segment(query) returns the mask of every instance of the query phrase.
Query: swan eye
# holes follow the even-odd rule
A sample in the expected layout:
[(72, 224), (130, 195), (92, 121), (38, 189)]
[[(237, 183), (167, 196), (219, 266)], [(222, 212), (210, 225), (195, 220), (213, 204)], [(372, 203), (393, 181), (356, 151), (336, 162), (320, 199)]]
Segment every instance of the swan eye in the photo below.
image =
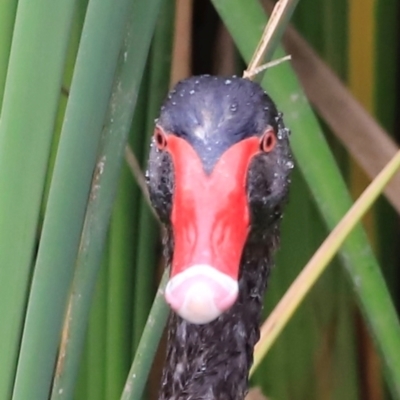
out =
[(277, 141), (275, 133), (272, 127), (268, 127), (266, 131), (263, 134), (260, 140), (260, 147), (261, 151), (268, 153), (272, 151), (275, 148)]
[(167, 146), (167, 139), (166, 135), (163, 130), (159, 127), (157, 126), (155, 129), (154, 133), (154, 137), (155, 143), (158, 149), (160, 150), (164, 150)]

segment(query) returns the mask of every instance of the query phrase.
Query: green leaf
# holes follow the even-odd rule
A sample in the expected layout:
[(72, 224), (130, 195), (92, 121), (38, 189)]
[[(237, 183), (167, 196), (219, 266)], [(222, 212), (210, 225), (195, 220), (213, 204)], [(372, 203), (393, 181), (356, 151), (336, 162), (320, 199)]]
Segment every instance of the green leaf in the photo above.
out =
[(17, 6), (17, 0), (3, 0), (0, 4), (0, 111), (1, 108), (7, 72), (12, 38), (15, 19), (16, 10)]
[[(31, 272), (37, 236), (37, 228), (49, 154), (60, 91), (75, 0), (66, 0), (59, 4), (51, 0), (44, 0), (38, 3), (27, 0), (19, 0), (2, 106), (0, 124), (0, 303), (0, 357), (2, 365), (0, 373), (0, 399), (10, 399), (17, 360)], [(1, 92), (9, 51), (9, 41), (14, 20), (15, 2), (7, 0), (0, 5), (1, 22), (1, 65), (0, 88)]]
[(122, 395), (120, 400), (134, 400), (142, 398), (143, 392), (153, 360), (156, 351), (164, 329), (169, 313), (169, 306), (165, 303), (164, 294), (165, 288), (168, 282), (169, 276), (169, 270), (166, 269), (164, 273), (157, 292), (138, 347), (133, 364), (129, 372), (128, 378)]
[[(97, 164), (101, 163), (102, 172), (92, 184), (92, 189), (86, 213), (85, 223), (80, 246), (69, 303), (69, 313), (64, 333), (67, 338), (62, 348), (62, 367), (56, 374), (53, 390), (52, 399), (69, 399), (73, 393), (93, 294), (93, 290), (98, 274), (112, 208), (116, 193), (119, 175), (125, 147), (149, 48), (159, 8), (159, 0), (153, 0), (145, 4), (135, 0), (129, 10), (130, 18), (115, 80), (103, 133), (101, 148)], [(120, 393), (131, 360), (127, 345), (130, 341), (128, 326), (131, 320), (125, 316), (130, 313), (129, 292), (130, 288), (129, 284), (132, 266), (128, 259), (121, 271), (115, 263), (111, 263), (107, 276), (108, 280), (107, 295), (109, 299), (107, 310), (107, 324), (109, 328), (104, 338), (106, 342), (112, 342), (116, 335), (119, 345), (107, 343), (108, 352), (107, 357), (103, 359), (103, 367), (107, 377), (103, 383), (109, 397), (114, 397)], [(126, 215), (121, 215), (117, 227), (125, 228)], [(91, 336), (88, 345), (89, 349), (97, 343), (96, 336)], [(116, 354), (110, 362), (110, 352)], [(126, 359), (126, 368), (124, 368), (123, 355)], [(113, 373), (108, 377), (110, 369)], [(111, 260), (108, 253), (107, 261)], [(121, 209), (126, 212), (126, 206)]]
[(27, 312), (27, 317), (22, 342), (13, 400), (25, 399), (42, 400), (48, 395), (50, 388), (67, 295), (71, 283), (73, 270), (76, 261), (93, 172), (97, 177), (103, 173), (101, 161), (96, 165), (96, 157), (111, 91), (119, 53), (121, 47), (129, 9), (130, 0), (124, 0), (117, 3), (112, 0), (102, 1), (90, 0), (88, 7), (68, 102), (52, 179)]
[[(135, 276), (134, 319), (134, 349), (138, 346), (152, 303), (156, 287), (156, 268), (159, 263), (161, 252), (157, 252), (157, 246), (159, 242), (159, 225), (152, 212), (146, 199), (141, 195), (139, 207), (138, 232), (140, 232), (137, 238), (137, 252)], [(154, 120), (158, 116), (161, 105), (169, 88), (173, 32), (174, 14), (175, 9), (174, 2), (164, 1), (160, 14), (162, 17), (158, 20), (149, 60), (150, 62), (148, 73), (149, 77), (145, 126), (145, 131), (142, 135), (141, 149), (142, 156), (141, 165), (146, 169), (147, 158), (154, 129)], [(139, 131), (134, 133), (138, 135)]]

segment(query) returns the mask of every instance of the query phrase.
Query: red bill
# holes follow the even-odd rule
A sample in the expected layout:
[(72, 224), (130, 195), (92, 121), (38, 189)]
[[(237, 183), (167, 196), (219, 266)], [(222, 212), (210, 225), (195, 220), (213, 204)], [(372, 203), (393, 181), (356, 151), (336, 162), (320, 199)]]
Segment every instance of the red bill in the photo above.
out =
[(202, 324), (212, 321), (233, 305), (238, 295), (238, 280), (241, 255), (249, 232), (250, 216), (246, 188), (246, 180), (248, 168), (252, 157), (259, 152), (260, 144), (259, 138), (253, 137), (238, 142), (223, 153), (210, 173), (206, 174), (201, 160), (191, 145), (183, 139), (171, 134), (167, 135), (161, 133), (166, 136), (165, 149), (172, 157), (174, 168), (174, 192), (171, 219), (174, 241), (174, 252), (170, 280), (166, 289), (166, 300), (181, 317), (193, 323)]

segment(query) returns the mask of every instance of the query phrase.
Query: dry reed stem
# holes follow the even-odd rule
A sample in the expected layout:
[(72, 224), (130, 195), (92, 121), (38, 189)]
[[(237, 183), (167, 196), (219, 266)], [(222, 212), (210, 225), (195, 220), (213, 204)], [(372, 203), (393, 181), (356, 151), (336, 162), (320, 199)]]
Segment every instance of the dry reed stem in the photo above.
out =
[(268, 398), (264, 396), (260, 388), (256, 387), (255, 387), (251, 389), (250, 389), (245, 399), (246, 400), (268, 400)]
[(171, 76), (170, 85), (173, 86), (179, 81), (190, 76), (191, 74), (191, 49), (192, 45), (191, 41), (192, 31), (192, 22), (193, 0), (176, 0), (175, 23), (171, 71)]
[(274, 32), (278, 27), (287, 6), (290, 0), (279, 0), (275, 5), (275, 6), (270, 17), (257, 47), (246, 70), (245, 70), (243, 74), (243, 78), (251, 79), (258, 74), (254, 72), (262, 63), (269, 44), (272, 36)]
[(232, 37), (227, 29), (222, 22), (219, 25), (216, 37), (215, 46), (213, 57), (213, 67), (212, 72), (218, 75), (227, 76), (236, 74), (235, 67), (235, 58), (236, 60), (235, 46)]
[(130, 146), (126, 144), (125, 151), (125, 160), (131, 172), (139, 187), (139, 188), (143, 195), (152, 213), (159, 223), (159, 218), (151, 204), (148, 190), (145, 178), (140, 166), (134, 153)]
[(250, 71), (245, 71), (246, 75), (244, 78), (250, 79), (255, 76), (264, 71), (267, 69), (277, 66), (286, 61), (290, 61), (291, 59), (291, 55), (287, 55), (285, 56), (280, 58), (266, 63), (257, 67), (254, 69)]

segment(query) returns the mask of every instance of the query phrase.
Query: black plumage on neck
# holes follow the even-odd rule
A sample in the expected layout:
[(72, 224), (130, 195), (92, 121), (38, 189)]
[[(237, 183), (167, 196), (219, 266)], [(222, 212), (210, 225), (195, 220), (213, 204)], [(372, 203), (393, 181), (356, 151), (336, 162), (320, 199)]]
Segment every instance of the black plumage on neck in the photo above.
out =
[[(195, 325), (187, 322), (175, 314), (171, 314), (168, 327), (168, 341), (166, 358), (161, 385), (160, 400), (243, 400), (248, 390), (248, 376), (253, 360), (253, 349), (259, 338), (259, 329), (263, 300), (267, 279), (273, 263), (272, 258), (273, 253), (278, 244), (278, 225), (274, 223), (266, 233), (260, 237), (260, 232), (251, 232), (243, 253), (241, 265), (241, 275), (239, 279), (239, 298), (232, 308), (214, 321), (205, 325)], [(168, 244), (167, 249), (173, 248)]]

